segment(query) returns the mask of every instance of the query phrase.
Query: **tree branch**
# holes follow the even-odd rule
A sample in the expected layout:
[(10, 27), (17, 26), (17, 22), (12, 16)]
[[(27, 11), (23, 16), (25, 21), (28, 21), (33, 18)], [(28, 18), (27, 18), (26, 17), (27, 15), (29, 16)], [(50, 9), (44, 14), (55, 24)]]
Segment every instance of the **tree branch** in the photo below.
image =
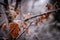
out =
[(24, 20), (24, 21), (28, 21), (29, 20), (37, 17), (40, 16), (44, 15), (48, 13), (51, 14), (53, 12), (60, 10), (60, 8), (59, 8), (55, 10), (50, 10), (46, 12), (43, 14), (37, 15), (30, 18)]
[[(47, 13), (51, 14), (51, 13), (56, 11), (57, 10), (52, 10), (48, 11), (43, 14), (37, 15), (35, 16), (24, 20), (25, 22), (33, 18), (35, 18), (39, 16), (45, 15)], [(27, 30), (22, 31), (24, 32), (17, 38), (21, 37), (22, 37), (22, 36), (25, 32)], [(58, 8), (57, 11), (59, 10), (60, 10), (60, 8)], [(29, 26), (33, 23), (31, 22)], [(29, 28), (29, 27), (28, 26), (28, 28)]]
[(16, 0), (15, 10), (14, 8), (15, 12), (18, 7), (19, 1), (21, 4), (21, 0)]

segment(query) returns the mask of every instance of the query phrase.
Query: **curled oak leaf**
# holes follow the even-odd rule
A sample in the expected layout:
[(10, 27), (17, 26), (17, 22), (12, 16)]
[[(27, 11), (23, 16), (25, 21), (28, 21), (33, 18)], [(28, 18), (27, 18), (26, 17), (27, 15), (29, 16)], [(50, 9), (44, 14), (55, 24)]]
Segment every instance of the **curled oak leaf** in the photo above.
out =
[(53, 6), (53, 9), (57, 11), (58, 7), (57, 2), (55, 2)]
[(15, 27), (14, 22), (13, 22), (9, 24), (10, 27), (9, 28), (13, 30)]
[(39, 22), (40, 24), (43, 23), (43, 21), (45, 18), (47, 22), (50, 14), (51, 13), (46, 13), (46, 14), (41, 16), (37, 18), (35, 24), (37, 25)]
[(22, 30), (20, 29), (18, 24), (14, 22), (13, 22), (11, 23), (10, 24), (10, 29), (12, 29), (13, 31), (14, 28), (20, 31)]
[(42, 23), (42, 20), (39, 19), (41, 18), (37, 18), (35, 23), (37, 26), (40, 22), (40, 20)]
[(20, 11), (18, 9), (15, 11), (11, 9), (10, 12), (13, 18), (17, 18), (16, 17), (19, 13)]
[(10, 10), (10, 13), (14, 19), (17, 15), (16, 12), (14, 10)]
[(25, 32), (27, 35), (29, 32), (28, 23), (27, 22), (23, 22), (23, 27), (26, 29)]
[(28, 24), (27, 26), (27, 22), (23, 22), (24, 29), (25, 28), (27, 28)]
[(40, 18), (39, 18), (37, 19), (36, 20), (35, 25), (39, 25), (38, 24), (40, 20)]
[(45, 18), (47, 22), (50, 14), (48, 12), (46, 15), (45, 13)]
[(20, 10), (18, 8), (15, 12), (15, 15), (13, 15), (14, 17), (15, 19), (17, 15), (19, 15)]
[(19, 35), (19, 33), (15, 30), (13, 31), (11, 31), (10, 34), (12, 37), (13, 38), (17, 38)]
[(20, 29), (18, 24), (14, 22), (13, 22), (11, 23), (10, 24), (10, 36), (11, 34), (12, 38), (15, 38), (19, 36), (19, 32), (21, 32), (21, 29)]
[(52, 4), (48, 4), (45, 6), (49, 9), (48, 10), (54, 9), (53, 8)]
[(14, 12), (15, 3), (12, 3), (9, 7), (10, 14), (11, 14), (13, 18), (17, 18), (16, 17), (19, 13), (19, 9), (18, 9), (15, 11)]
[(58, 8), (57, 4), (56, 6), (55, 4), (53, 9), (57, 11)]
[(43, 16), (39, 16), (41, 17), (37, 18), (35, 23), (37, 26), (40, 22), (40, 24), (44, 22), (42, 20), (45, 18)]
[(14, 20), (12, 21), (16, 23), (20, 26), (22, 26), (22, 21), (20, 20)]
[(28, 34), (29, 34), (29, 28), (26, 28), (25, 33)]
[(17, 16), (19, 14), (20, 10), (18, 8), (16, 11)]
[(42, 21), (44, 18), (43, 14), (41, 17), (40, 15), (40, 23), (43, 23), (43, 21)]

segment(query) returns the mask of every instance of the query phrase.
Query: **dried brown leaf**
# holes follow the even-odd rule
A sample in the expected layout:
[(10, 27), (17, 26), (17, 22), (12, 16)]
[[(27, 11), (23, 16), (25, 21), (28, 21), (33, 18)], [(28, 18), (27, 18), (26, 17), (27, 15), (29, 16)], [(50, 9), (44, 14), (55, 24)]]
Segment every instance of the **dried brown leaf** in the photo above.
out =
[(47, 14), (41, 16), (37, 18), (35, 24), (38, 25), (39, 23), (43, 23), (42, 19), (43, 21), (45, 18), (47, 22), (50, 14), (49, 13), (45, 13)]
[(27, 22), (23, 22), (23, 27), (26, 29), (25, 32), (27, 35), (29, 32), (28, 23)]
[(52, 4), (48, 4), (45, 6), (49, 9), (47, 10), (51, 10), (53, 8)]
[(18, 24), (13, 22), (11, 23), (10, 24), (10, 35), (14, 38), (18, 37), (19, 36), (19, 32), (21, 32), (21, 29), (20, 29)]

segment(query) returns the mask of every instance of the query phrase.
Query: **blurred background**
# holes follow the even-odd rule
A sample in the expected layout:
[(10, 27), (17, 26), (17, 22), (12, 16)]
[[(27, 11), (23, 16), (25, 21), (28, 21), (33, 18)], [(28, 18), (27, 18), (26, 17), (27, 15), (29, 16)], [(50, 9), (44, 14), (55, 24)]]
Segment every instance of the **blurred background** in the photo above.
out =
[[(0, 0), (0, 40), (60, 40), (60, 0)], [(19, 36), (15, 38), (11, 38), (13, 37), (9, 34), (10, 32), (10, 27), (9, 29), (10, 25), (9, 27), (10, 23), (14, 22), (18, 23), (19, 27), (19, 30), (21, 28), (21, 30), (23, 31), (19, 32)], [(27, 22), (29, 30), (28, 29), (28, 34), (25, 34), (24, 29), (25, 28), (21, 26), (21, 27), (20, 26), (20, 22)], [(15, 29), (17, 27), (16, 25)], [(36, 24), (37, 22), (37, 26)], [(15, 35), (17, 35), (16, 33)]]

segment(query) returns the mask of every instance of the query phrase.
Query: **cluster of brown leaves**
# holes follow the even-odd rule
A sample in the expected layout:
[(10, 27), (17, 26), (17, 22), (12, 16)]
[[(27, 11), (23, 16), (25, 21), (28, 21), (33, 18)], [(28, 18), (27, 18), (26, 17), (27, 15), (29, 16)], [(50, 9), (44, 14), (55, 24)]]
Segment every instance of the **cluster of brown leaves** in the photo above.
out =
[(47, 22), (50, 14), (49, 13), (45, 13), (47, 14), (41, 16), (37, 18), (35, 23), (37, 26), (38, 23), (42, 23), (43, 21), (42, 20), (46, 19)]
[(19, 32), (21, 32), (20, 24), (24, 27), (25, 31), (25, 34), (28, 34), (28, 23), (26, 22), (22, 22), (22, 25), (20, 22), (22, 21), (16, 21), (18, 22), (14, 22), (10, 23), (10, 35), (14, 38), (18, 37), (19, 36)]
[[(42, 23), (43, 21), (41, 20), (46, 19), (47, 22), (48, 20), (48, 16), (49, 18), (50, 13), (45, 13), (47, 14), (43, 15), (36, 19), (36, 24), (35, 22), (36, 26), (38, 23)], [(47, 4), (46, 6), (48, 10), (52, 10), (55, 9), (56, 11), (57, 7), (55, 4), (55, 6), (51, 4)]]
[(18, 8), (16, 11), (17, 16), (19, 13), (20, 12), (21, 12)]
[[(19, 25), (20, 25), (20, 24), (19, 20), (18, 22), (14, 22), (10, 23), (10, 33), (13, 38), (15, 38), (19, 36), (19, 32), (21, 32), (21, 29)], [(38, 23), (42, 23), (45, 18), (47, 22), (50, 14), (51, 13), (46, 13), (45, 15), (39, 16), (36, 20), (35, 24), (37, 25)], [(29, 32), (28, 23), (26, 22), (22, 22), (22, 24), (21, 24), (25, 29), (25, 33), (28, 34)], [(11, 11), (12, 15), (15, 19), (18, 14), (19, 14), (20, 10), (18, 9), (15, 11), (11, 9)], [(52, 10), (53, 8), (54, 7), (50, 4), (48, 4), (45, 6), (49, 9), (47, 10)], [(29, 13), (25, 15), (24, 14), (24, 18), (26, 18), (26, 19), (31, 17), (31, 14)], [(14, 7), (13, 5), (12, 7)]]
[(18, 8), (16, 11), (14, 10), (15, 6), (15, 3), (12, 3), (9, 7), (10, 14), (11, 14), (13, 18), (17, 18), (15, 17), (19, 14), (20, 10)]
[(23, 24), (22, 24), (25, 29), (25, 34), (28, 34), (29, 32), (28, 23), (27, 22), (23, 22)]
[(18, 27), (20, 26), (16, 23), (12, 22), (11, 24), (10, 22), (10, 35), (14, 38), (15, 38), (19, 36), (19, 32), (22, 30)]
[(12, 10), (10, 10), (11, 14), (13, 18), (17, 18), (15, 17), (19, 14), (20, 10), (18, 8), (16, 11)]
[(53, 5), (51, 4), (47, 4), (46, 6), (48, 9), (49, 10), (55, 9), (55, 10), (59, 7), (55, 4)]
[(53, 5), (52, 4), (48, 4), (45, 6), (49, 9), (47, 10), (52, 10), (53, 9)]

